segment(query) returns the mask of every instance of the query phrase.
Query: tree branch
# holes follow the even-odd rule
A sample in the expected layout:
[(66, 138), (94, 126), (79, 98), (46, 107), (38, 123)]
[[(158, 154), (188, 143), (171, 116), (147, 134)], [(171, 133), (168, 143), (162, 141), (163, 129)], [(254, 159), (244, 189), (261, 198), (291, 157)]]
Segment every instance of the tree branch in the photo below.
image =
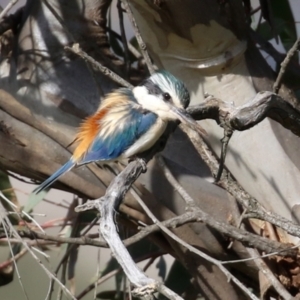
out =
[(0, 21), (10, 10), (18, 1), (19, 0), (11, 0), (3, 10), (0, 14)]
[(214, 119), (223, 129), (225, 126), (233, 130), (243, 131), (255, 126), (267, 117), (272, 119), (279, 123), (284, 127), (292, 131), (295, 135), (300, 136), (300, 112), (289, 103), (277, 94), (268, 91), (264, 91), (258, 93), (253, 99), (240, 107), (236, 107), (232, 104), (216, 98), (212, 96), (208, 96), (204, 102), (198, 105), (187, 108), (187, 112), (193, 116), (197, 120), (210, 119)]
[(147, 50), (146, 44), (145, 43), (142, 38), (139, 30), (135, 20), (129, 4), (127, 0), (121, 0), (127, 13), (129, 20), (130, 20), (134, 30), (136, 38), (143, 56), (147, 65), (150, 74), (153, 74), (155, 71), (155, 69), (151, 61), (151, 59)]
[[(300, 226), (297, 224), (275, 213), (270, 212), (265, 210), (263, 206), (253, 197), (243, 189), (240, 185), (232, 176), (229, 171), (225, 169), (221, 178), (218, 185), (228, 191), (247, 211), (246, 217), (250, 218), (254, 218), (266, 221), (284, 230), (288, 233), (294, 236), (300, 237)], [(197, 151), (209, 168), (211, 172), (214, 177), (217, 175), (219, 164), (215, 154), (209, 148), (200, 135), (186, 126), (180, 125), (181, 129), (186, 133)]]
[(116, 230), (114, 222), (114, 214), (115, 210), (118, 206), (131, 186), (143, 171), (145, 167), (145, 161), (141, 159), (129, 163), (127, 167), (114, 179), (107, 189), (104, 197), (93, 201), (90, 201), (76, 208), (76, 211), (80, 211), (95, 208), (101, 213), (101, 220), (99, 230), (105, 240), (109, 246), (113, 254), (123, 269), (130, 282), (136, 286), (135, 293), (136, 294), (143, 297), (147, 297), (157, 290), (167, 295), (169, 299), (183, 299), (163, 285), (148, 277), (137, 267), (121, 240)]
[(133, 88), (133, 86), (121, 77), (108, 68), (104, 66), (100, 63), (94, 59), (81, 49), (79, 44), (75, 43), (72, 47), (66, 46), (65, 45), (65, 50), (67, 50), (79, 56), (91, 65), (95, 69), (100, 71), (114, 81), (122, 86), (128, 87), (129, 88)]
[(294, 55), (299, 48), (300, 44), (300, 38), (298, 38), (292, 47), (288, 52), (285, 58), (281, 64), (281, 67), (279, 73), (273, 86), (273, 91), (276, 93), (278, 93), (281, 83), (282, 79), (287, 67), (291, 60)]

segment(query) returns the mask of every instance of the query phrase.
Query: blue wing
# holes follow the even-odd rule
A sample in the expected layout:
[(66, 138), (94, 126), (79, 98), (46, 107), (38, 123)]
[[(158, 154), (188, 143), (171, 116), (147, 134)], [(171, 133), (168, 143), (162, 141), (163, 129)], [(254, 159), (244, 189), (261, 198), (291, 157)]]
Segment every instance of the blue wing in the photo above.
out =
[(115, 160), (140, 138), (157, 120), (157, 115), (151, 112), (132, 107), (124, 107), (123, 111), (116, 113), (116, 120), (111, 120), (101, 128), (99, 134), (87, 152), (85, 156), (78, 164), (85, 164), (94, 161)]

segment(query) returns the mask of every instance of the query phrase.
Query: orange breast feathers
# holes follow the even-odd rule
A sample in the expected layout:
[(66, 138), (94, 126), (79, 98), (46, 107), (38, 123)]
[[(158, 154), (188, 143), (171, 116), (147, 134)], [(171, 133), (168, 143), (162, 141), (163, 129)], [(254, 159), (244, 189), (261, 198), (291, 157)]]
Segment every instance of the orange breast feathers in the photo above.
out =
[(94, 140), (100, 129), (100, 122), (103, 117), (107, 114), (108, 110), (108, 108), (104, 109), (101, 109), (95, 114), (91, 116), (84, 120), (82, 124), (80, 126), (77, 134), (75, 138), (75, 142), (79, 143), (78, 144), (73, 154), (73, 158), (76, 162), (82, 158), (89, 148)]
[(128, 103), (128, 101), (125, 96), (116, 91), (107, 95), (107, 96), (102, 102), (97, 112), (93, 115), (84, 120), (80, 126), (77, 134), (75, 138), (74, 142), (79, 143), (75, 150), (73, 154), (73, 160), (78, 161), (84, 156), (101, 129), (101, 120), (108, 114), (110, 110), (113, 110)]

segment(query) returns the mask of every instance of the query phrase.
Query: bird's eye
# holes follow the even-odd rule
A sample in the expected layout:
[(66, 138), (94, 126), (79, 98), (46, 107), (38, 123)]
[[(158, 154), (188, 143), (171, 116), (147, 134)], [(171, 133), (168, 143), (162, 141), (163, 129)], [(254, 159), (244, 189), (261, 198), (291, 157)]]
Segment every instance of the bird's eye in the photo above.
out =
[(169, 101), (171, 98), (170, 94), (168, 93), (164, 93), (163, 96), (164, 101)]

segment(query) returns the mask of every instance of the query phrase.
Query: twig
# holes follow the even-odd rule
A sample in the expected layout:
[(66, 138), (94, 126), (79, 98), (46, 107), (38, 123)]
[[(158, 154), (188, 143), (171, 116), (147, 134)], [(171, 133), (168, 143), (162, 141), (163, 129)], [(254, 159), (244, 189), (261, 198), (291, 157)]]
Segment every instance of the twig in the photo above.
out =
[(129, 76), (130, 66), (129, 51), (128, 46), (125, 29), (124, 26), (123, 9), (122, 10), (121, 0), (118, 0), (117, 2), (117, 6), (119, 18), (120, 28), (121, 33), (121, 37), (124, 49), (124, 57), (126, 73), (126, 78), (127, 80)]
[(130, 20), (134, 30), (136, 38), (143, 56), (147, 65), (150, 74), (152, 74), (156, 71), (155, 70), (151, 61), (151, 59), (148, 53), (146, 45), (142, 38), (139, 30), (132, 12), (129, 4), (127, 0), (121, 0), (127, 13), (129, 20)]
[(233, 131), (229, 126), (229, 129), (226, 125), (224, 128), (224, 135), (222, 139), (221, 140), (222, 145), (221, 150), (220, 160), (219, 167), (216, 177), (216, 181), (217, 183), (220, 179), (222, 175), (223, 170), (225, 165), (225, 161), (227, 150), (228, 144), (232, 136), (233, 132)]
[(64, 30), (71, 42), (75, 43), (75, 40), (73, 36), (66, 25), (64, 21), (56, 11), (53, 7), (48, 1), (49, 0), (42, 0), (42, 1), (45, 5), (51, 12), (60, 24)]
[[(158, 157), (158, 162), (163, 171), (171, 185), (176, 189), (186, 203), (191, 212), (188, 212), (180, 216), (174, 218), (174, 220), (181, 219), (181, 222), (189, 222), (194, 219), (200, 221), (204, 222), (212, 228), (225, 235), (235, 239), (249, 246), (254, 247), (260, 250), (271, 254), (275, 250), (282, 249), (284, 254), (291, 255), (295, 257), (297, 254), (297, 250), (292, 248), (288, 245), (281, 244), (279, 242), (270, 240), (260, 236), (258, 236), (247, 231), (237, 228), (234, 226), (216, 220), (196, 206), (195, 202), (175, 178), (171, 172), (168, 168), (162, 157)], [(162, 225), (166, 227), (165, 222), (161, 222)], [(275, 242), (276, 244), (272, 245)]]
[(276, 93), (278, 93), (281, 83), (283, 77), (286, 70), (287, 66), (296, 52), (298, 51), (300, 44), (300, 38), (298, 38), (292, 47), (288, 52), (284, 60), (281, 64), (281, 67), (279, 73), (273, 86), (273, 91)]
[(23, 12), (23, 8), (19, 8), (17, 11), (4, 18), (1, 20), (0, 21), (0, 36), (7, 31), (11, 29), (14, 33), (14, 31), (18, 26), (21, 21)]
[(122, 271), (122, 268), (118, 268), (110, 272), (103, 276), (102, 276), (94, 282), (92, 283), (88, 286), (80, 293), (76, 296), (76, 299), (78, 300), (82, 298), (93, 289), (94, 289), (96, 284), (98, 286), (103, 283), (112, 277), (116, 275)]
[[(291, 295), (284, 287), (281, 283), (275, 276), (268, 266), (266, 264), (261, 258), (257, 258), (252, 260), (254, 261), (254, 262), (259, 269), (266, 277), (280, 296), (284, 299), (287, 300), (291, 300), (295, 298), (291, 296)], [(256, 257), (258, 254), (257, 250), (253, 249), (247, 249), (247, 250), (251, 257)]]
[[(278, 255), (295, 257), (298, 253), (296, 248), (276, 241), (272, 241), (264, 237), (258, 236), (254, 234), (235, 227), (226, 223), (217, 221), (208, 214), (202, 211), (198, 208), (193, 209), (193, 210), (165, 221), (161, 222), (161, 224), (168, 228), (176, 228), (189, 223), (198, 222), (204, 222), (221, 233), (229, 237), (237, 240), (248, 246), (254, 247), (260, 250), (273, 255), (277, 254)], [(85, 237), (73, 238), (69, 238), (47, 235), (41, 233), (31, 232), (19, 231), (20, 236), (24, 238), (25, 237), (33, 239), (39, 239), (61, 243), (70, 243), (80, 245), (89, 245), (107, 248), (108, 246), (106, 242), (92, 239)], [(143, 239), (149, 235), (158, 231), (159, 231), (159, 227), (155, 224), (153, 224), (141, 229), (141, 231), (135, 235), (123, 241), (123, 242), (126, 247), (135, 243)], [(183, 196), (182, 192), (179, 193)]]
[[(157, 226), (170, 237), (177, 242), (192, 252), (196, 254), (215, 265), (219, 267), (220, 270), (240, 288), (243, 292), (251, 298), (249, 299), (258, 300), (258, 298), (252, 293), (234, 276), (224, 267), (220, 261), (211, 257), (203, 252), (192, 246), (187, 243), (178, 237), (171, 231), (160, 223), (160, 222), (148, 208), (136, 192), (132, 190), (131, 192), (135, 197), (138, 202), (144, 210), (146, 213)], [(165, 295), (163, 292), (162, 293)]]
[[(281, 64), (284, 59), (285, 59), (286, 55), (285, 53), (282, 53), (277, 50), (271, 43), (265, 40), (265, 39), (252, 29), (250, 29), (249, 33), (254, 42), (259, 45), (262, 50), (263, 50), (273, 58), (277, 64)], [(300, 64), (293, 61), (291, 61), (291, 63), (287, 66), (288, 70), (294, 73), (295, 75), (300, 76)]]
[[(243, 189), (227, 170), (224, 170), (221, 178), (217, 185), (222, 187), (230, 193), (243, 207), (247, 209), (248, 213), (245, 215), (249, 218), (254, 218), (266, 221), (284, 230), (288, 233), (294, 236), (300, 237), (300, 226), (281, 216), (275, 213), (265, 210), (263, 206), (253, 197)], [(214, 153), (210, 149), (199, 134), (185, 126), (180, 125), (181, 129), (186, 133), (196, 149), (209, 168), (214, 177), (216, 176), (219, 166), (218, 161)]]
[(11, 0), (3, 10), (0, 14), (0, 21), (10, 10), (18, 1), (19, 0)]
[[(259, 254), (259, 253), (256, 249), (246, 248), (246, 249), (250, 256), (250, 258), (258, 268), (265, 276), (269, 281), (280, 296), (284, 299), (290, 300), (294, 298), (287, 292), (287, 291), (277, 278), (275, 276)], [(241, 215), (239, 210), (235, 199), (232, 199), (233, 203), (233, 210), (232, 214), (239, 228), (240, 225), (242, 229), (245, 229), (245, 225), (240, 223), (240, 220), (242, 220), (243, 214), (245, 213), (245, 209)], [(227, 263), (223, 261), (223, 264)]]
[(121, 77), (109, 69), (105, 67), (90, 56), (85, 52), (81, 50), (80, 45), (77, 43), (72, 46), (73, 47), (65, 46), (65, 49), (79, 56), (89, 63), (96, 69), (100, 71), (105, 75), (112, 79), (114, 81), (121, 85), (129, 88), (133, 88), (134, 87)]
[[(135, 58), (140, 59), (142, 58), (142, 56), (140, 52), (129, 42), (127, 42), (127, 45), (128, 49)], [(110, 28), (108, 26), (107, 29), (109, 32), (109, 33), (113, 35), (118, 39), (122, 41), (122, 39), (121, 35), (116, 32)]]
[[(28, 244), (23, 242), (23, 245), (26, 249), (31, 255), (36, 262), (38, 263), (48, 276), (49, 278), (54, 280), (64, 291), (67, 295), (71, 297), (71, 299), (76, 300), (76, 299), (70, 292), (67, 288), (66, 286), (62, 285), (58, 278), (47, 269), (41, 261), (31, 249), (29, 245)], [(5, 215), (0, 217), (4, 220), (6, 220), (5, 221), (9, 227), (10, 232), (17, 238), (21, 241), (22, 241), (22, 238), (21, 237), (15, 229), (8, 218)]]

